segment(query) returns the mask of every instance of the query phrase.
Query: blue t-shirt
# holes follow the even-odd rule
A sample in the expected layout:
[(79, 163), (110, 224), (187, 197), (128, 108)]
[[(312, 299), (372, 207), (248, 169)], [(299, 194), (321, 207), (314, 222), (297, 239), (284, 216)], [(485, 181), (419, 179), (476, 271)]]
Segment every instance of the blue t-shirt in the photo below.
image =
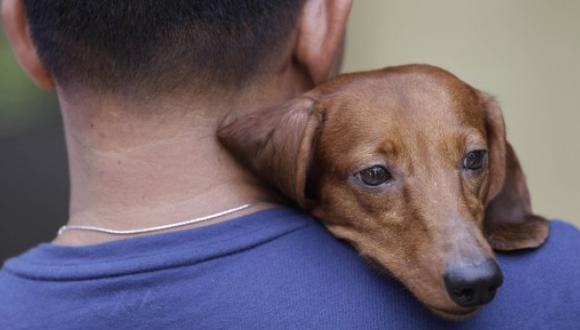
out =
[(440, 329), (580, 329), (580, 232), (574, 227), (558, 220), (551, 223), (551, 237), (540, 249), (499, 255), (505, 282), (495, 299), (471, 320), (459, 322), (445, 321), (433, 315), (395, 280), (378, 275), (365, 264), (350, 246), (332, 237), (317, 221), (298, 211), (279, 208), (263, 211), (222, 223), (189, 230), (122, 240), (84, 247), (70, 247), (42, 244), (26, 253), (6, 262), (0, 274), (0, 329)]

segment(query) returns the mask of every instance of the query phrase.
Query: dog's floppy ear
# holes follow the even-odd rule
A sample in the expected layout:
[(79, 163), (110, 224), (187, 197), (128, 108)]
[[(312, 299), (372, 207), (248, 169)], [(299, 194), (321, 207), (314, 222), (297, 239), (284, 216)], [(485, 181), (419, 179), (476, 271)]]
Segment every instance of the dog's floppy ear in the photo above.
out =
[(514, 250), (538, 247), (545, 241), (549, 233), (549, 222), (542, 217), (532, 213), (530, 199), (525, 177), (515, 153), (510, 144), (506, 141), (505, 128), (501, 110), (495, 100), (488, 95), (480, 92), (480, 96), (485, 107), (486, 125), (489, 153), (489, 187), (486, 199), (486, 208), (484, 224), (484, 230), (488, 241), (495, 250)]
[(231, 115), (224, 120), (218, 131), (218, 136), (220, 140), (234, 155), (263, 179), (278, 188), (283, 194), (297, 202), (301, 206), (307, 208), (311, 205), (305, 194), (307, 176), (313, 153), (313, 145), (317, 129), (322, 121), (323, 109), (317, 106), (317, 101), (313, 94), (307, 94), (288, 101), (282, 105), (235, 117)]

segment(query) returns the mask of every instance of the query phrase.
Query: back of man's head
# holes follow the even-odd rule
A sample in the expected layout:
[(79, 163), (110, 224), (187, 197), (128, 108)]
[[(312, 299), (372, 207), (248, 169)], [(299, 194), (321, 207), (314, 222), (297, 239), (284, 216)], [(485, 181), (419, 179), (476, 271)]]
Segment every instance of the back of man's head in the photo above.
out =
[(234, 88), (268, 70), (291, 36), (304, 0), (101, 0), (97, 1), (81, 0), (23, 0), (33, 41), (44, 65), (59, 85), (89, 88), (98, 92), (145, 93), (161, 93), (185, 87), (204, 89), (220, 86)]

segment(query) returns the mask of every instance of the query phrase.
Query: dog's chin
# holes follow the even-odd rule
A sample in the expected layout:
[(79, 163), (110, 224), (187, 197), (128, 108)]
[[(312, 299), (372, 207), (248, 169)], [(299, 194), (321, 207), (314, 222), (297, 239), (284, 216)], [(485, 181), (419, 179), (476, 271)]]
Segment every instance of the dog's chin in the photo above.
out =
[(479, 307), (469, 308), (463, 308), (455, 310), (443, 309), (430, 306), (427, 306), (434, 314), (445, 319), (450, 320), (456, 321), (465, 320), (470, 318), (479, 312), (480, 308)]

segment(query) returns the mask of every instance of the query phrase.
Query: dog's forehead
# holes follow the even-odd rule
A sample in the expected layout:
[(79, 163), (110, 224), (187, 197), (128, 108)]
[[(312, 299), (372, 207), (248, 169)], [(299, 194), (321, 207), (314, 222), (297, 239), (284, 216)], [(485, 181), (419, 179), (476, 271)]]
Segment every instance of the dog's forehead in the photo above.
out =
[(368, 127), (378, 124), (409, 127), (419, 125), (424, 128), (431, 126), (438, 127), (455, 126), (472, 127), (478, 129), (483, 128), (484, 113), (482, 104), (476, 90), (450, 73), (441, 69), (426, 65), (409, 65), (348, 75), (331, 81), (323, 86), (322, 91), (323, 97), (331, 116), (336, 117), (338, 123), (343, 119), (351, 126), (353, 119)]
[(485, 124), (483, 106), (476, 91), (471, 87), (451, 74), (440, 69), (427, 66), (405, 66), (347, 76), (326, 89), (326, 96), (322, 99), (328, 112), (326, 120), (326, 140), (333, 145), (332, 149), (344, 151), (366, 147), (370, 153), (380, 143), (392, 149), (418, 141), (429, 141), (430, 146), (441, 145), (464, 145), (468, 140), (479, 141), (485, 137)]

